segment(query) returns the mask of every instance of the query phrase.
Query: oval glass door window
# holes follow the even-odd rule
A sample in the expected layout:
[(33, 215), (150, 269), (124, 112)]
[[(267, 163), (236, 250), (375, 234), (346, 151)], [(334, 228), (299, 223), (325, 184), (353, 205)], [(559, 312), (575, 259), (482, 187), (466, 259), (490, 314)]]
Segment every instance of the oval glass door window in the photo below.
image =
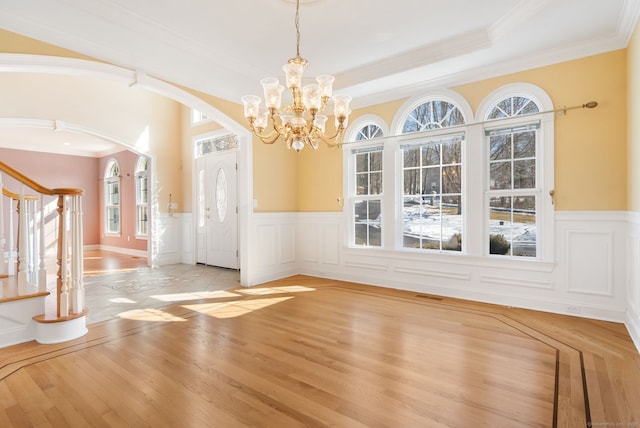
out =
[(226, 176), (224, 171), (221, 167), (218, 172), (216, 180), (216, 203), (218, 219), (222, 223), (226, 217), (227, 209), (227, 185)]

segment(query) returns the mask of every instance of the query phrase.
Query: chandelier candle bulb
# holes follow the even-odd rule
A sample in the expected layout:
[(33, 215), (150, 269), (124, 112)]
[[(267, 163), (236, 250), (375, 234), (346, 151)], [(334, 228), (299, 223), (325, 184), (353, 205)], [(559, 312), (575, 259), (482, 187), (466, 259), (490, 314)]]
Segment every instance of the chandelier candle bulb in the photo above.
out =
[[(272, 144), (279, 140), (284, 141), (287, 147), (298, 152), (307, 145), (317, 150), (320, 139), (330, 146), (335, 146), (339, 144), (348, 123), (350, 95), (338, 95), (332, 96), (334, 77), (330, 75), (321, 75), (315, 78), (316, 82), (302, 86), (303, 73), (308, 61), (300, 56), (299, 49), (300, 40), (299, 23), (299, 14), (300, 0), (296, 0), (296, 20), (297, 49), (296, 56), (288, 61), (282, 68), (285, 74), (285, 84), (291, 93), (292, 104), (282, 106), (282, 94), (285, 88), (277, 78), (265, 78), (260, 80), (264, 93), (265, 107), (260, 107), (261, 98), (253, 95), (242, 96), (244, 107), (244, 115), (248, 120), (250, 129), (264, 144)], [(325, 136), (327, 117), (323, 112), (330, 100), (333, 100), (336, 129), (335, 135)], [(262, 133), (269, 127), (273, 129), (267, 134)]]
[(327, 119), (328, 119), (327, 116), (321, 115), (316, 115), (315, 120), (314, 118), (313, 126), (317, 128), (319, 132), (324, 133), (325, 131), (325, 127)]
[(332, 93), (332, 86), (335, 79), (332, 75), (319, 75), (316, 79), (319, 85), (321, 93), (321, 96), (327, 100), (331, 97)]
[(287, 87), (291, 90), (296, 88), (300, 88), (302, 80), (304, 65), (294, 62), (289, 62), (283, 66), (283, 70), (285, 73), (286, 83)]
[(245, 117), (249, 118), (251, 117), (255, 118), (258, 114), (259, 104), (261, 103), (261, 99), (257, 96), (253, 95), (246, 95), (241, 98), (244, 104), (244, 113)]
[(314, 110), (318, 111), (321, 107), (321, 97), (320, 86), (317, 84), (310, 84), (303, 87), (303, 103), (308, 110)]
[(267, 108), (272, 108), (279, 109), (281, 106), (281, 97), (284, 90), (284, 86), (275, 78), (265, 78), (260, 81), (263, 87), (265, 103)]

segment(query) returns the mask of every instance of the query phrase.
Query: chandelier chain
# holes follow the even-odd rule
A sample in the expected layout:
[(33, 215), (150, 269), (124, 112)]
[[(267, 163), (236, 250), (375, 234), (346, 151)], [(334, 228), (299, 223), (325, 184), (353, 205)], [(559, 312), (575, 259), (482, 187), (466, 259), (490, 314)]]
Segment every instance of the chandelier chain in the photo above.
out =
[(296, 12), (295, 16), (296, 38), (296, 49), (297, 57), (300, 57), (300, 26), (299, 21), (300, 13), (299, 15), (300, 0), (296, 0)]

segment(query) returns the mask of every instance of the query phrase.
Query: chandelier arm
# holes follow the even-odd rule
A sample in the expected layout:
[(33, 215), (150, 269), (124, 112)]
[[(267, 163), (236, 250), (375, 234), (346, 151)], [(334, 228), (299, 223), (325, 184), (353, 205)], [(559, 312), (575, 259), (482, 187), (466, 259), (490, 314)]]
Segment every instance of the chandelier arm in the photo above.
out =
[(280, 136), (280, 134), (276, 128), (276, 132), (271, 133), (267, 135), (262, 134), (261, 130), (256, 128), (253, 120), (250, 120), (250, 129), (254, 135), (260, 139), (264, 144), (273, 144), (277, 141)]
[(280, 135), (276, 133), (265, 136), (258, 134), (254, 132), (254, 135), (258, 137), (264, 144), (274, 144), (280, 137)]
[(322, 141), (329, 147), (335, 147), (341, 145), (342, 143), (336, 140), (337, 136), (338, 138), (340, 134), (340, 132), (331, 137), (327, 137), (316, 128), (314, 126), (314, 133), (312, 134), (314, 138), (318, 138)]

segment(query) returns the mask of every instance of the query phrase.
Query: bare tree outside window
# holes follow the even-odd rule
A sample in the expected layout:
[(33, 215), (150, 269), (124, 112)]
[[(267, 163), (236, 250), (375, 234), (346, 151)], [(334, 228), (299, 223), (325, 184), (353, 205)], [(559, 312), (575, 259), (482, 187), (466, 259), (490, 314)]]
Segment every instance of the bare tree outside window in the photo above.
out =
[[(352, 191), (354, 196), (353, 203), (353, 243), (357, 246), (380, 247), (382, 243), (382, 213), (383, 173), (383, 154), (381, 146), (352, 150), (352, 158), (354, 163), (355, 187)], [(375, 124), (367, 124), (359, 129), (355, 137), (355, 141), (363, 141), (375, 139), (383, 136), (382, 128)]]
[[(487, 137), (489, 160), (489, 253), (497, 255), (537, 257), (537, 210), (536, 206), (537, 179), (537, 157), (536, 148), (538, 133), (537, 124), (519, 125), (510, 129), (505, 121), (506, 128), (489, 131)], [(513, 96), (499, 101), (489, 113), (488, 119), (502, 119), (538, 113), (539, 109), (533, 101), (525, 97)]]
[[(412, 248), (443, 251), (462, 251), (462, 151), (463, 137), (453, 136), (424, 137), (423, 142), (409, 143), (403, 149), (403, 247)], [(462, 125), (466, 122), (458, 106), (444, 100), (430, 100), (416, 107), (407, 117), (403, 126), (403, 133), (422, 132)]]

